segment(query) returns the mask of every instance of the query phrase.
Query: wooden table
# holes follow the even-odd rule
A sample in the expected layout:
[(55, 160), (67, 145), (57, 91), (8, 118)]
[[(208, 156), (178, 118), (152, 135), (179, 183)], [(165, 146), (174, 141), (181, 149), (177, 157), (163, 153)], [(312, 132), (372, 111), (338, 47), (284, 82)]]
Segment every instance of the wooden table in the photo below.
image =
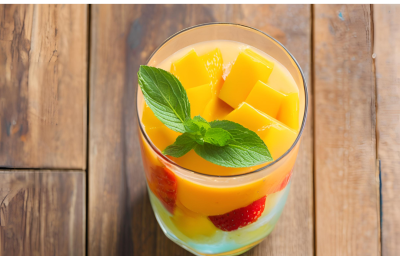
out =
[(124, 255), (165, 256), (190, 254), (166, 238), (157, 224), (148, 200), (137, 138), (135, 106), (136, 72), (156, 47), (175, 32), (196, 24), (218, 21), (245, 24), (266, 32), (284, 44), (301, 64), (309, 87), (310, 105), (307, 123), (295, 169), (291, 191), (285, 210), (273, 233), (264, 242), (244, 255), (400, 255), (400, 6), (390, 5), (134, 5), (127, 6), (88, 5), (7, 5), (0, 8), (0, 255)]

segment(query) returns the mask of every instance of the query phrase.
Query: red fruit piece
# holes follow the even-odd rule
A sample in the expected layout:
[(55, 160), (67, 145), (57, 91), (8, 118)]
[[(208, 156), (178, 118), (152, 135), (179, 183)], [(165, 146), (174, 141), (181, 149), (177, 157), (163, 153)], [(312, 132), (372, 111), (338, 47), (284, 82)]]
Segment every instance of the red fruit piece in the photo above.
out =
[(173, 214), (176, 205), (176, 201), (177, 181), (175, 175), (168, 168), (156, 166), (156, 167), (151, 168), (151, 171), (149, 179), (149, 184), (150, 188), (153, 192), (160, 200), (164, 206), (169, 212)]
[(210, 216), (208, 217), (215, 226), (220, 229), (224, 231), (232, 231), (236, 230), (241, 227), (243, 227), (255, 222), (260, 217), (264, 210), (265, 206), (266, 196), (264, 196), (245, 207), (234, 210), (228, 213), (222, 215)]
[(280, 185), (273, 189), (270, 193), (271, 194), (277, 192), (278, 192), (284, 189), (290, 180), (293, 170), (289, 172), (284, 178)]

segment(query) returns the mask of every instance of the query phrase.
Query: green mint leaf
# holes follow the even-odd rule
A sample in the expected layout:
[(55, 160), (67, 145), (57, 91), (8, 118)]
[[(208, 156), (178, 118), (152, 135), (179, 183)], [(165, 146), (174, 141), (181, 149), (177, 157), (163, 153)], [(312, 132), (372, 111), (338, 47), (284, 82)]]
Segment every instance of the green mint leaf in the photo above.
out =
[(177, 78), (172, 74), (162, 69), (142, 65), (139, 69), (138, 74), (138, 81), (146, 102), (157, 118), (169, 128), (175, 131), (183, 133), (185, 132), (184, 121), (189, 118), (190, 120), (190, 104), (185, 89)]
[(207, 130), (204, 137), (204, 142), (208, 143), (213, 145), (222, 147), (228, 144), (232, 137), (230, 133), (227, 131), (221, 128), (211, 128)]
[(214, 121), (210, 123), (211, 128), (220, 128), (230, 133), (232, 138), (228, 143), (228, 144), (222, 147), (210, 144), (211, 143), (204, 143), (204, 145), (196, 145), (194, 149), (197, 154), (203, 158), (215, 164), (227, 167), (249, 167), (268, 162), (273, 160), (266, 145), (256, 133), (246, 128), (241, 125), (227, 120), (221, 121)]
[(210, 124), (203, 118), (202, 117), (198, 115), (193, 118), (193, 122), (199, 127), (200, 127), (200, 129), (204, 128), (204, 130), (209, 130), (207, 129), (211, 128)]
[(175, 142), (164, 150), (163, 154), (175, 157), (180, 157), (188, 153), (192, 148), (201, 157), (215, 164), (228, 167), (248, 167), (253, 166), (273, 160), (266, 145), (257, 134), (239, 124), (227, 120), (208, 122), (200, 116), (195, 116), (192, 120), (190, 117), (190, 104), (185, 90), (179, 80), (172, 74), (164, 70), (147, 66), (140, 66), (138, 74), (138, 82), (143, 93), (146, 102), (158, 119), (169, 128), (175, 131), (183, 133), (182, 135), (178, 136)]
[(184, 125), (186, 132), (194, 134), (199, 134), (199, 133), (204, 135), (206, 130), (207, 130), (211, 127), (209, 123), (203, 118), (200, 116), (196, 116), (192, 119), (189, 119), (185, 120)]
[(192, 135), (192, 137), (198, 144), (203, 145), (204, 143), (204, 136), (202, 135)]
[(163, 152), (164, 155), (167, 155), (175, 157), (180, 157), (184, 155), (197, 145), (196, 141), (194, 140), (190, 134), (186, 133), (183, 134), (177, 137), (176, 141), (171, 145), (166, 148)]
[(186, 132), (194, 134), (198, 132), (199, 130), (200, 132), (200, 127), (191, 119), (187, 119), (186, 121), (185, 119), (184, 125)]

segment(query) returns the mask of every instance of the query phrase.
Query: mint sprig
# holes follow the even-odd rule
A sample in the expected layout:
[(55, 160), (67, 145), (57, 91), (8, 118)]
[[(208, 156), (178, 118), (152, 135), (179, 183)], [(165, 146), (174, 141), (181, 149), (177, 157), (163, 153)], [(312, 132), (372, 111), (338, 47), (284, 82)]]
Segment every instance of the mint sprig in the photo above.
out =
[(221, 121), (217, 120), (210, 123), (200, 116), (190, 117), (190, 104), (185, 89), (177, 78), (172, 74), (164, 70), (153, 67), (145, 66), (140, 66), (138, 74), (138, 82), (143, 93), (146, 102), (158, 119), (169, 128), (175, 131), (184, 133), (178, 137), (174, 143), (163, 150), (163, 154), (175, 157), (181, 157), (193, 149), (201, 157), (215, 164), (227, 167), (248, 167), (271, 161), (273, 160), (267, 147), (261, 138), (254, 132), (237, 123), (225, 120)]
[(172, 74), (162, 69), (146, 66), (140, 66), (138, 74), (138, 81), (147, 104), (159, 120), (169, 128), (175, 131), (183, 133), (186, 131), (184, 127), (184, 122), (186, 119), (190, 119), (190, 104), (185, 90), (179, 80)]
[(231, 134), (227, 131), (221, 128), (209, 128), (205, 133), (204, 138), (204, 142), (217, 146), (222, 147), (228, 145), (232, 138)]
[[(231, 136), (231, 137), (224, 146), (221, 146), (216, 143), (206, 143), (203, 145), (197, 145), (194, 149), (198, 155), (207, 160), (218, 165), (229, 167), (248, 167), (260, 164), (268, 161), (272, 161), (272, 158), (268, 149), (263, 140), (254, 132), (237, 123), (226, 120), (218, 121), (210, 122), (211, 128), (210, 130), (217, 129), (223, 130)], [(219, 138), (224, 138), (221, 134)]]
[(163, 152), (163, 154), (172, 156), (176, 157), (180, 157), (186, 154), (187, 153), (197, 145), (197, 143), (191, 135), (187, 133), (185, 133), (177, 137), (176, 141), (171, 145), (166, 148)]

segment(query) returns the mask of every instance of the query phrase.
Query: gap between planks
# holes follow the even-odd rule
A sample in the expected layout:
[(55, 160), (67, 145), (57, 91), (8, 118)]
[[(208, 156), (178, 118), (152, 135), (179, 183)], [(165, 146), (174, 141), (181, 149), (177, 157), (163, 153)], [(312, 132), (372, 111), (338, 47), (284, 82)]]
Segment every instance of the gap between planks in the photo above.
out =
[(16, 168), (0, 167), (0, 173), (3, 172), (13, 172), (11, 171), (20, 172), (28, 171), (31, 172), (85, 172), (86, 174), (86, 170), (84, 169), (80, 169), (62, 168), (45, 168), (47, 167), (39, 168)]
[[(313, 146), (312, 148), (313, 162), (312, 166), (313, 184), (313, 233), (314, 241), (313, 239), (314, 247), (314, 255), (316, 255), (317, 245), (316, 224), (317, 226), (316, 219), (316, 188), (315, 184), (316, 178), (316, 167), (315, 169), (316, 164), (315, 149), (316, 148), (315, 139), (316, 132), (315, 125), (315, 118), (316, 114), (315, 112), (316, 106), (314, 96), (311, 98), (312, 112), (312, 127), (313, 125), (312, 142)], [(310, 57), (310, 71), (311, 73), (310, 78), (311, 82), (311, 86), (315, 85), (314, 80), (315, 82), (314, 53), (314, 4), (311, 4), (310, 7), (311, 10), (310, 17), (311, 18), (310, 23), (311, 28), (310, 35), (311, 39), (310, 40), (311, 51), (310, 52), (311, 56)], [(314, 91), (313, 89), (313, 93), (316, 93)]]
[(88, 233), (89, 227), (89, 181), (89, 153), (90, 125), (89, 127), (90, 121), (90, 74), (91, 63), (90, 59), (91, 53), (91, 17), (92, 5), (88, 3), (87, 14), (87, 54), (87, 77), (86, 81), (87, 83), (86, 88), (87, 92), (86, 105), (87, 109), (86, 124), (87, 129), (86, 130), (86, 150), (85, 148), (86, 156), (86, 165), (87, 171), (85, 192), (86, 196), (85, 206), (86, 210), (85, 215), (86, 219), (85, 232), (85, 255), (89, 255), (89, 231)]
[(377, 224), (378, 230), (378, 255), (382, 255), (382, 205), (381, 172), (381, 162), (378, 156), (378, 142), (379, 138), (378, 125), (378, 96), (377, 79), (376, 72), (375, 49), (375, 37), (374, 14), (374, 5), (370, 3), (371, 34), (371, 39), (372, 65), (373, 79), (375, 94), (375, 111), (376, 112), (372, 113), (374, 119), (375, 127), (375, 136), (376, 172), (377, 201), (378, 225)]

